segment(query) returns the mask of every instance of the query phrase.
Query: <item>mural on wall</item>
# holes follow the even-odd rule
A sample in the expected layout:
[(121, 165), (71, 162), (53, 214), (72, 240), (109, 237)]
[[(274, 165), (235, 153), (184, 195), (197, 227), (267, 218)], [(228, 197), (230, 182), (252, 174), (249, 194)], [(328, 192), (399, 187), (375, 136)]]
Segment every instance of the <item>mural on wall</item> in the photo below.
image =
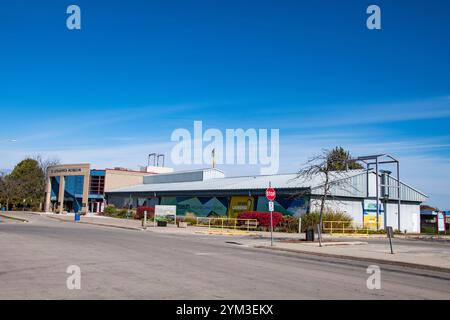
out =
[(210, 216), (227, 216), (227, 205), (228, 201), (226, 197), (161, 197), (161, 205), (177, 205), (177, 215), (183, 216), (189, 213), (191, 213), (197, 216), (205, 217)]
[(239, 213), (247, 211), (253, 211), (254, 205), (254, 199), (253, 197), (243, 196), (234, 196), (232, 197), (231, 198), (230, 203), (228, 211), (228, 217), (232, 218), (236, 218), (237, 217)]
[[(308, 202), (306, 198), (292, 198), (294, 199), (288, 198), (278, 197), (274, 202), (274, 211), (282, 213), (283, 215), (300, 216), (307, 213), (308, 207)], [(263, 196), (259, 196), (257, 202), (257, 207), (256, 211), (260, 211), (264, 212), (269, 211), (267, 198)]]

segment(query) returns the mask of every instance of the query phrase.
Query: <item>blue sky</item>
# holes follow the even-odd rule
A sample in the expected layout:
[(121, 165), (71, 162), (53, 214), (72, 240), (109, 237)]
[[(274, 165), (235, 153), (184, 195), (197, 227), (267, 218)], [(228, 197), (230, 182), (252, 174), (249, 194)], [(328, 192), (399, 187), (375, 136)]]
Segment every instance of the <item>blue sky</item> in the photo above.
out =
[[(0, 2), (0, 112), (0, 168), (10, 168), (25, 156), (39, 154), (58, 158), (63, 162), (91, 162), (94, 167), (124, 166), (134, 168), (145, 163), (148, 152), (171, 153), (170, 133), (177, 128), (192, 129), (194, 120), (200, 120), (209, 128), (280, 128), (280, 172), (295, 172), (308, 157), (323, 149), (341, 145), (357, 155), (389, 152), (401, 160), (403, 178), (408, 183), (430, 195), (430, 203), (450, 208), (450, 13), (450, 1), (367, 1), (359, 0), (275, 1), (235, 0), (159, 1), (86, 1), (82, 0), (26, 1)], [(371, 4), (380, 5), (382, 14), (382, 30), (372, 32), (366, 28), (366, 8)], [(72, 3), (81, 7), (82, 28), (79, 32), (66, 29), (66, 9)], [(259, 171), (256, 166), (222, 166), (229, 175), (255, 173)]]

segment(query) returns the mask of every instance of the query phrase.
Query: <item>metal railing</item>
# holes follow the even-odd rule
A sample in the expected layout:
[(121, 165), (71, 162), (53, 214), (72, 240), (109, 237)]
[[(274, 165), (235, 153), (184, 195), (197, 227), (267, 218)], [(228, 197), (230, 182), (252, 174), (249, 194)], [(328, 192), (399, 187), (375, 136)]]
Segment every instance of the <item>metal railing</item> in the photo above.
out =
[(241, 219), (237, 218), (219, 217), (197, 217), (196, 226), (208, 227), (209, 229), (213, 228), (230, 229), (237, 229), (250, 231), (256, 229), (258, 225), (258, 219)]
[(359, 226), (351, 221), (323, 221), (323, 226), (322, 228), (324, 233), (328, 233), (332, 235), (335, 234), (345, 235), (354, 234), (363, 234), (368, 235), (370, 229), (363, 226)]

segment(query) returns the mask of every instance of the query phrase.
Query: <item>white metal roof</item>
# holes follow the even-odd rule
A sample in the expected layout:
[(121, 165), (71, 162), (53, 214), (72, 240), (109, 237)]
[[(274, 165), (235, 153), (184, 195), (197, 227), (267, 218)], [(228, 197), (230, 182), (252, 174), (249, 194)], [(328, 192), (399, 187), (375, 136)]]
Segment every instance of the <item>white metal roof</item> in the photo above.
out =
[[(107, 193), (146, 193), (204, 191), (263, 190), (270, 185), (277, 189), (293, 190), (305, 188), (310, 188), (312, 194), (320, 195), (324, 175), (318, 174), (309, 180), (298, 178), (298, 174), (279, 174), (277, 175), (255, 176), (229, 177), (227, 178), (216, 178), (200, 181), (171, 182), (157, 183), (148, 183), (125, 187), (110, 191)], [(350, 170), (345, 172), (331, 173), (331, 180), (335, 182), (338, 181), (347, 181), (347, 187), (337, 183), (332, 187), (331, 192), (334, 196), (351, 197), (367, 197), (367, 171), (362, 169), (360, 170)], [(402, 200), (424, 202), (428, 196), (401, 182), (402, 194)], [(397, 193), (394, 193), (391, 199), (395, 199)], [(371, 170), (370, 174), (376, 174)]]
[[(270, 182), (272, 187), (280, 189), (293, 189), (314, 187), (322, 184), (322, 178), (318, 175), (311, 180), (306, 181), (298, 178), (297, 174), (278, 174), (280, 175), (251, 176), (233, 177), (212, 179), (201, 181), (195, 181), (168, 183), (153, 183), (143, 184), (112, 190), (112, 192), (141, 192), (176, 191), (207, 190), (247, 190), (264, 189), (268, 187)], [(363, 170), (350, 170), (345, 173), (345, 177), (351, 177), (366, 172)]]

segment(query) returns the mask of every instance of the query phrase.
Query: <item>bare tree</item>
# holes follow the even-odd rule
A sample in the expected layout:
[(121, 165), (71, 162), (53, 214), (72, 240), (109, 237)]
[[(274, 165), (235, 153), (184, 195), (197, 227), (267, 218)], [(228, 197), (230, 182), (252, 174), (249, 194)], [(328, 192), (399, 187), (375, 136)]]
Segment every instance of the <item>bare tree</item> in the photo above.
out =
[(41, 169), (44, 173), (45, 177), (47, 175), (47, 171), (49, 166), (57, 165), (60, 164), (60, 160), (56, 157), (50, 158), (44, 158), (40, 155), (38, 155), (34, 157), (34, 161), (35, 160), (38, 162)]
[[(41, 156), (40, 154), (34, 157), (34, 158), (38, 163), (43, 173), (42, 190), (42, 194), (44, 197), (45, 191), (45, 186), (47, 181), (48, 173), (48, 167), (60, 164), (60, 160), (56, 157), (50, 158), (45, 158)], [(44, 199), (42, 199), (40, 206), (42, 209)]]
[[(299, 179), (303, 182), (314, 182), (314, 188), (306, 191), (310, 193), (319, 189), (320, 199), (319, 226), (321, 231), (323, 227), (323, 216), (327, 200), (331, 198), (334, 199), (333, 188), (339, 186), (339, 188), (349, 191), (352, 189), (357, 190), (351, 183), (346, 170), (336, 170), (336, 164), (348, 161), (342, 158), (342, 154), (335, 149), (330, 151), (325, 149), (321, 153), (310, 158), (298, 172), (297, 175), (297, 179)], [(344, 165), (344, 169), (349, 167)]]

